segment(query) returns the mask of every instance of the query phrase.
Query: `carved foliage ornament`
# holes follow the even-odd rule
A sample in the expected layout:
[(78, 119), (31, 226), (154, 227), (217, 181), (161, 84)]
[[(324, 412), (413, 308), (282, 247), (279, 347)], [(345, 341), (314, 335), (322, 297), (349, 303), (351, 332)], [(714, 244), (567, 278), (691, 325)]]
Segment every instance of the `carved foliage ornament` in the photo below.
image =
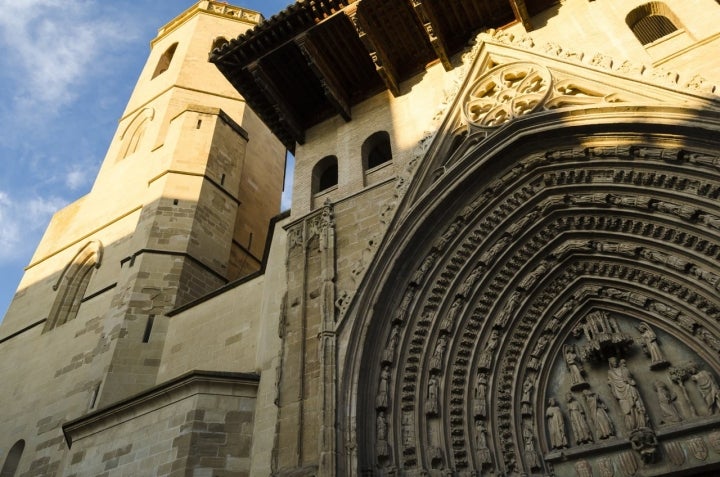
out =
[(496, 128), (516, 118), (543, 110), (547, 110), (601, 103), (610, 103), (623, 101), (620, 95), (614, 92), (604, 92), (601, 87), (590, 84), (586, 81), (554, 78), (548, 69), (543, 66), (529, 62), (515, 62), (496, 67), (482, 75), (472, 86), (464, 101), (463, 112), (468, 123), (476, 127), (484, 129)]

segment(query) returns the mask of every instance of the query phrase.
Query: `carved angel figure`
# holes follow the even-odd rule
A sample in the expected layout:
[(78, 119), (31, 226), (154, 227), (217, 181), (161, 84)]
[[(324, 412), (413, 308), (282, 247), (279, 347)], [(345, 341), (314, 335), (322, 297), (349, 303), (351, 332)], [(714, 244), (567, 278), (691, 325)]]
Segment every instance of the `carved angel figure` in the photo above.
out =
[(567, 368), (570, 375), (571, 383), (571, 389), (575, 390), (580, 389), (588, 385), (584, 377), (584, 370), (580, 359), (574, 345), (563, 345), (563, 351)]
[(640, 331), (641, 335), (642, 348), (646, 355), (650, 357), (651, 361), (650, 369), (657, 369), (668, 365), (669, 363), (664, 359), (657, 340), (657, 336), (647, 323), (641, 322), (637, 327), (638, 331)]

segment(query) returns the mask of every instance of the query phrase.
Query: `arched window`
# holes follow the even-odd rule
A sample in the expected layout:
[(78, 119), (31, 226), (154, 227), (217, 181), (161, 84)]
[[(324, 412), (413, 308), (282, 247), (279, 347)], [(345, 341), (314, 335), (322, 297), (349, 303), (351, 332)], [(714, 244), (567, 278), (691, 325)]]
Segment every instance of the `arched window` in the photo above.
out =
[(102, 258), (103, 247), (100, 241), (91, 241), (82, 248), (64, 269), (53, 288), (57, 294), (44, 328), (43, 333), (74, 319), (77, 315), (78, 311), (91, 277), (93, 269), (99, 268)]
[(367, 138), (363, 144), (361, 149), (361, 153), (363, 162), (363, 169), (366, 170), (371, 169), (392, 160), (392, 153), (389, 134), (385, 131), (378, 131)]
[(178, 43), (176, 42), (169, 47), (163, 54), (158, 62), (158, 63), (152, 77), (153, 79), (168, 70), (177, 47)]
[(21, 439), (14, 444), (8, 453), (4, 464), (0, 473), (0, 477), (15, 477), (17, 469), (24, 450), (25, 445), (25, 441)]
[(136, 152), (145, 132), (147, 125), (154, 117), (154, 108), (145, 108), (137, 114), (123, 132), (120, 137), (121, 143), (121, 148), (119, 158), (123, 159)]
[(680, 22), (671, 10), (663, 2), (650, 2), (633, 9), (626, 17), (626, 22), (642, 45), (646, 45), (655, 41), (677, 30)]
[(312, 189), (313, 193), (317, 193), (322, 192), (338, 185), (338, 161), (336, 156), (332, 155), (323, 158), (314, 166), (312, 176)]

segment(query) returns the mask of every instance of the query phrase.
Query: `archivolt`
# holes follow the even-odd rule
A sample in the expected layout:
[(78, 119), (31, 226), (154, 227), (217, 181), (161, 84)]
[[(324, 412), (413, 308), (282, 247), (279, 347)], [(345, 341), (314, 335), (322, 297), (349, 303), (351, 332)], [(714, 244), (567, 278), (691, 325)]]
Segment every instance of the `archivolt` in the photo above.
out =
[[(347, 435), (357, 454), (349, 454), (349, 466), (361, 472), (383, 473), (395, 468), (409, 472), (440, 468), (458, 472), (486, 470), (551, 474), (558, 454), (549, 441), (544, 411), (548, 397), (562, 391), (555, 382), (563, 359), (563, 343), (581, 328), (582, 321), (590, 312), (611, 313), (630, 323), (644, 323), (684, 345), (712, 374), (720, 372), (720, 301), (716, 292), (720, 287), (720, 158), (716, 144), (707, 143), (708, 131), (668, 125), (653, 129), (645, 124), (610, 125), (567, 128), (565, 134), (527, 133), (515, 144), (510, 136), (493, 152), (484, 147), (464, 147), (463, 158), (421, 198), (402, 220), (364, 283), (380, 283), (362, 290), (356, 298), (355, 316), (364, 316), (351, 331), (343, 382)], [(612, 451), (630, 452), (629, 439), (621, 438), (606, 447)], [(565, 454), (582, 458), (584, 450), (571, 447)]]

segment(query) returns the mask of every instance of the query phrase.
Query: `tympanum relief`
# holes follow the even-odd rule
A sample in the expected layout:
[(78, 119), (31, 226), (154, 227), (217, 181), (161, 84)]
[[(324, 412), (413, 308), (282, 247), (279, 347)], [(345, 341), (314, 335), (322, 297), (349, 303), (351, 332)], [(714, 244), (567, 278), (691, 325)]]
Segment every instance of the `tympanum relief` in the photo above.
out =
[[(537, 396), (544, 404), (543, 415), (545, 456), (546, 462), (562, 466), (565, 461), (583, 462), (581, 474), (585, 474), (587, 468), (607, 469), (607, 463), (601, 465), (600, 456), (616, 455), (619, 469), (624, 475), (634, 475), (643, 468), (651, 475), (666, 462), (679, 466), (685, 452), (701, 457), (707, 447), (704, 429), (720, 427), (720, 393), (717, 370), (684, 342), (676, 331), (661, 322), (649, 322), (614, 311), (595, 309), (585, 314), (571, 329), (557, 353), (545, 391)], [(622, 291), (610, 289), (605, 294), (616, 295)]]

